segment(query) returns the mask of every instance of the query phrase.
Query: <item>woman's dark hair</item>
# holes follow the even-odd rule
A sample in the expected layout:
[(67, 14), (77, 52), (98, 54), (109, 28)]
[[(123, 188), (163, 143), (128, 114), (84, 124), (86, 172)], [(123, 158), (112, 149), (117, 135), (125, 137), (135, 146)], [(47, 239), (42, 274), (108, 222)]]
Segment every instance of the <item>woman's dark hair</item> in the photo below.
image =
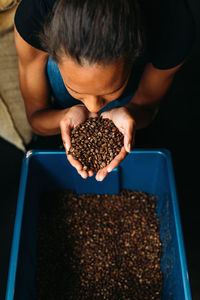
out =
[(121, 58), (133, 62), (140, 54), (143, 48), (144, 40), (143, 28), (141, 20), (140, 8), (137, 0), (58, 0), (55, 5), (52, 14), (45, 24), (41, 33), (40, 38), (43, 48), (47, 51), (52, 59), (59, 62), (63, 56), (67, 55), (82, 65), (85, 60), (89, 63), (111, 63)]

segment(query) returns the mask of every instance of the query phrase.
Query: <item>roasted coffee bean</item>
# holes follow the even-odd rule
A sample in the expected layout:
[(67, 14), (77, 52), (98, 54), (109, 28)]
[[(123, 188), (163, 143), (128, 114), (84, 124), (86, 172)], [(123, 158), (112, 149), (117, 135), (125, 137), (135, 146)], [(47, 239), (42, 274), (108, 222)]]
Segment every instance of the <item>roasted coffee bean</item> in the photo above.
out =
[(161, 253), (161, 243), (159, 237), (159, 223), (156, 214), (156, 198), (152, 195), (142, 192), (124, 190), (118, 195), (104, 195), (88, 194), (78, 195), (72, 191), (66, 191), (54, 194), (47, 194), (42, 202), (47, 204), (42, 206), (39, 225), (38, 259), (36, 276), (37, 292), (37, 299), (44, 300), (48, 299), (61, 300), (71, 299), (75, 300), (86, 299), (96, 299), (117, 300), (121, 299), (140, 300), (161, 299), (162, 281), (162, 274), (160, 265)]
[(111, 120), (99, 117), (95, 118), (90, 118), (81, 124), (74, 128), (71, 132), (71, 146), (69, 150), (69, 154), (70, 154), (82, 164), (84, 170), (91, 170), (95, 172), (102, 168), (108, 165), (120, 152), (123, 145), (123, 135), (114, 124)]

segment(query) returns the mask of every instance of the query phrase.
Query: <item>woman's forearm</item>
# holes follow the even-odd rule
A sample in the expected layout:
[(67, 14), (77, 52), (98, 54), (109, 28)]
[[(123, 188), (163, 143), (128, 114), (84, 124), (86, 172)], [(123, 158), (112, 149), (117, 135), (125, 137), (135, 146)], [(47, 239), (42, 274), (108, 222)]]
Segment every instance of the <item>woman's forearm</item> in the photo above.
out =
[(127, 109), (134, 119), (136, 123), (136, 130), (144, 128), (148, 126), (153, 120), (158, 110), (160, 101), (152, 101), (152, 104), (149, 103), (148, 105), (146, 104), (144, 105), (139, 103), (143, 103), (142, 102), (141, 98), (139, 102), (137, 91), (133, 98), (126, 106)]
[(37, 111), (30, 116), (29, 121), (30, 124), (33, 130), (36, 134), (47, 136), (48, 135), (55, 135), (60, 133), (60, 122), (68, 110), (68, 109), (57, 110), (55, 109), (43, 109), (45, 110)]
[(159, 107), (160, 102), (167, 92), (173, 80), (174, 76), (176, 72), (182, 65), (177, 66), (168, 70), (161, 70), (154, 68), (150, 62), (146, 67), (142, 76), (139, 84), (138, 89), (131, 100), (126, 106), (129, 111), (136, 122), (136, 129), (140, 129), (148, 126), (152, 121), (154, 119)]

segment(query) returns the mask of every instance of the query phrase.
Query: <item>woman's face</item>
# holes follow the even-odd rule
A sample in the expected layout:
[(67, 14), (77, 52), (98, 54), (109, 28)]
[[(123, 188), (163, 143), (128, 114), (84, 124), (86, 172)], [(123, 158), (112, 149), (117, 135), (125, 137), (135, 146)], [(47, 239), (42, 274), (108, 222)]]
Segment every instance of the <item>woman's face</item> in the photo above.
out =
[(92, 64), (90, 65), (86, 63), (82, 66), (70, 58), (66, 57), (58, 65), (66, 88), (71, 95), (75, 98), (81, 101), (87, 108), (91, 112), (98, 112), (109, 103), (120, 97), (126, 86), (129, 78), (130, 72), (130, 68), (126, 69), (124, 61), (120, 60), (114, 63), (107, 65)]

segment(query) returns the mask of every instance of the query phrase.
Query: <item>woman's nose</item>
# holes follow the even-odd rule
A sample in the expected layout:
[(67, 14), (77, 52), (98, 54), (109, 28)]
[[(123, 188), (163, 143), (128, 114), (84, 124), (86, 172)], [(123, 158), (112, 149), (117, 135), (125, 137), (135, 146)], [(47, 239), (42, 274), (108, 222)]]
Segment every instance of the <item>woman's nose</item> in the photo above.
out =
[(102, 109), (105, 105), (106, 104), (104, 99), (102, 97), (98, 96), (88, 96), (87, 99), (84, 100), (84, 103), (87, 108), (90, 112), (92, 112), (96, 113)]

